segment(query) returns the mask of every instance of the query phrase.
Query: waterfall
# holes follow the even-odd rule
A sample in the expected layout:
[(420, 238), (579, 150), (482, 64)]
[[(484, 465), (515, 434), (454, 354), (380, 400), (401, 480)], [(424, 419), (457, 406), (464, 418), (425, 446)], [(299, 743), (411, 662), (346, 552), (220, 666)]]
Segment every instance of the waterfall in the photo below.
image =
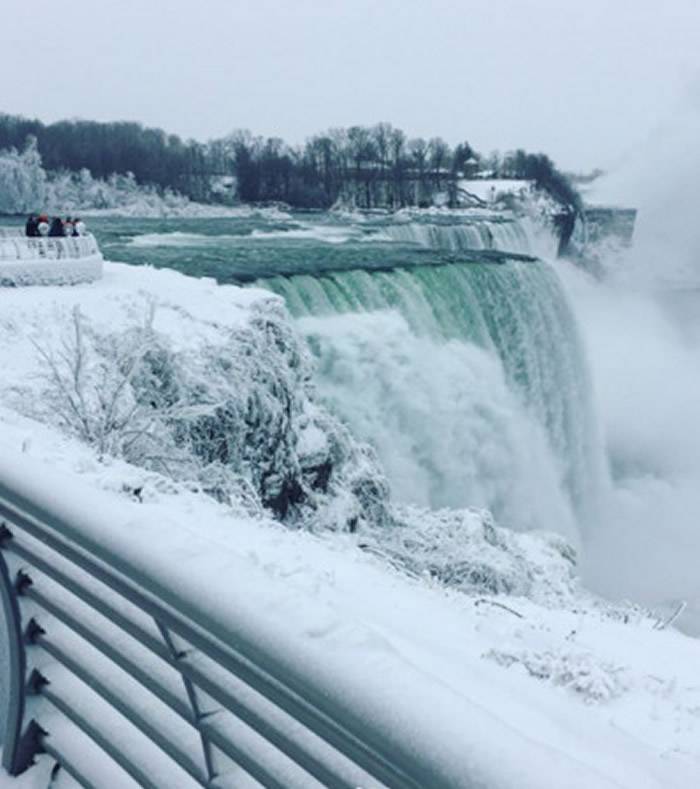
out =
[(257, 282), (283, 296), (317, 357), (319, 393), (359, 437), (375, 445), (387, 469), (397, 498), (434, 507), (477, 505), (490, 507), (501, 521), (517, 528), (545, 527), (571, 535), (596, 496), (596, 446), (588, 375), (576, 326), (555, 272), (547, 263), (510, 262), (506, 265), (458, 264), (420, 266), (384, 272), (355, 271), (270, 278)]
[(523, 254), (529, 254), (552, 258), (556, 252), (558, 242), (554, 233), (526, 218), (472, 218), (467, 221), (459, 222), (452, 216), (449, 221), (413, 221), (388, 225), (382, 229), (382, 234), (393, 241), (416, 244), (430, 248), (452, 251), (495, 249)]

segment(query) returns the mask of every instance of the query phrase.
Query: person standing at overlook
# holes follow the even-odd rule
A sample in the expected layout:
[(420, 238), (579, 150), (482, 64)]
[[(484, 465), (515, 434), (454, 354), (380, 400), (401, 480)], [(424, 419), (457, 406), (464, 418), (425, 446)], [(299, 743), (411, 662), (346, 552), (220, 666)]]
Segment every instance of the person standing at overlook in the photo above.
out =
[(58, 217), (56, 217), (52, 220), (50, 228), (48, 233), (49, 237), (62, 237), (65, 235), (64, 226), (62, 220)]
[(33, 213), (28, 216), (25, 226), (25, 235), (28, 237), (36, 237), (39, 235), (38, 228), (38, 217)]

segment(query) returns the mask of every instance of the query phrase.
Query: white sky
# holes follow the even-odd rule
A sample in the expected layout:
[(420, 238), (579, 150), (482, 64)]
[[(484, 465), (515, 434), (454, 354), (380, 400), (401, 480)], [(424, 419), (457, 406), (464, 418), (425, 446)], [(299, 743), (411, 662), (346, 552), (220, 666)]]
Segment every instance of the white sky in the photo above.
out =
[(70, 0), (69, 4), (44, 0), (3, 0), (0, 9), (0, 110), (50, 121), (68, 117), (138, 120), (189, 137), (205, 139), (240, 128), (297, 142), (328, 127), (391, 121), (412, 136), (444, 136), (451, 144), (467, 138), (481, 152), (518, 147), (548, 152), (563, 167), (579, 169), (612, 165), (700, 92), (700, 0), (205, 0)]

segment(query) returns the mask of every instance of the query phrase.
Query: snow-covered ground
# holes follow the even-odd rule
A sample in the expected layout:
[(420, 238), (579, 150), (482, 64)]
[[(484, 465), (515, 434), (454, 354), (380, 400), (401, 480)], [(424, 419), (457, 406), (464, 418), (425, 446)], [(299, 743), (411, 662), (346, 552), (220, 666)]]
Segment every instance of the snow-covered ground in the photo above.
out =
[(501, 196), (510, 195), (523, 199), (529, 197), (533, 189), (533, 181), (518, 179), (492, 179), (462, 179), (457, 183), (458, 188), (489, 204), (494, 204)]
[[(700, 785), (700, 643), (665, 625), (670, 611), (655, 618), (632, 606), (609, 606), (578, 587), (571, 553), (559, 537), (505, 532), (479, 511), (433, 513), (392, 507), (373, 454), (354, 442), (315, 400), (310, 370), (276, 297), (162, 271), (107, 263), (102, 281), (70, 288), (0, 289), (0, 473), (34, 475), (36, 487), (54, 489), (67, 506), (90, 500), (116, 524), (108, 539), (144, 556), (153, 567), (218, 611), (235, 602), (259, 637), (282, 648), (291, 664), (313, 666), (339, 697), (353, 696), (372, 724), (429, 744), (446, 764), (471, 766), (463, 784), (496, 787), (635, 787), (694, 787)], [(192, 437), (188, 457), (178, 457), (177, 470), (148, 461), (169, 439), (169, 420), (191, 425), (193, 402), (167, 394), (162, 366), (153, 365), (148, 392), (164, 398), (154, 424), (137, 422), (147, 447), (138, 451), (118, 435), (112, 444), (95, 423), (83, 431), (61, 404), (61, 371), (80, 347), (91, 361), (83, 392), (89, 400), (114, 384), (110, 359), (133, 359), (145, 336), (161, 338), (146, 350), (171, 358), (167, 379), (181, 391), (190, 384), (209, 381), (196, 417), (223, 416), (214, 406), (244, 402), (259, 409), (254, 431), (244, 435), (231, 407), (229, 441), (262, 443), (250, 456), (239, 457), (231, 446), (226, 457), (235, 472), (211, 485), (212, 461)], [(283, 464), (289, 464), (306, 497), (283, 514), (292, 530), (260, 508), (265, 497), (279, 503)], [(267, 478), (256, 477), (255, 470), (273, 450), (265, 443), (268, 429), (289, 434), (288, 446), (276, 449)], [(291, 397), (288, 423), (281, 424), (274, 397)], [(330, 464), (330, 479), (320, 484), (318, 474)], [(233, 380), (243, 392), (235, 395), (225, 389)], [(249, 360), (222, 355), (230, 347)]]

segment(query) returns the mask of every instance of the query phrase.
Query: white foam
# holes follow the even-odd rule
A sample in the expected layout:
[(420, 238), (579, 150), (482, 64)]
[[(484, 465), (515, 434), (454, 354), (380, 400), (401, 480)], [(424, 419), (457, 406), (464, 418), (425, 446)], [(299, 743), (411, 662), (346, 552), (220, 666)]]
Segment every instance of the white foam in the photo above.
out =
[(415, 336), (402, 316), (394, 312), (372, 312), (300, 319), (300, 325), (319, 357), (318, 387), (322, 396), (349, 425), (354, 435), (376, 446), (398, 501), (434, 507), (473, 505), (493, 509), (502, 523), (519, 528), (548, 528), (575, 540), (576, 528), (570, 506), (562, 490), (562, 471), (542, 428), (508, 389), (499, 359), (473, 344), (454, 340), (446, 342)]

